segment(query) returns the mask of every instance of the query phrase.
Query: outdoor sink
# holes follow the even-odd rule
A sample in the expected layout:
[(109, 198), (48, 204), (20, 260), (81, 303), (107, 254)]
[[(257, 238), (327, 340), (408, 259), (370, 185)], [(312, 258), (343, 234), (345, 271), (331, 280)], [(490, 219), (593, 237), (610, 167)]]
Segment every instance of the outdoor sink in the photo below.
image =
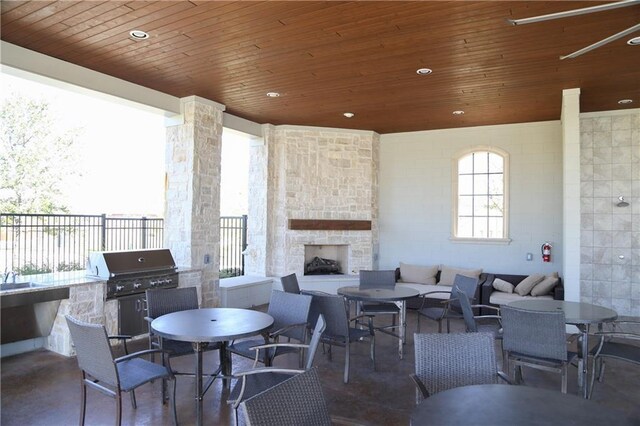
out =
[(13, 290), (18, 289), (31, 288), (44, 287), (44, 285), (31, 282), (17, 282), (15, 283), (4, 283), (0, 284), (0, 291), (5, 290)]

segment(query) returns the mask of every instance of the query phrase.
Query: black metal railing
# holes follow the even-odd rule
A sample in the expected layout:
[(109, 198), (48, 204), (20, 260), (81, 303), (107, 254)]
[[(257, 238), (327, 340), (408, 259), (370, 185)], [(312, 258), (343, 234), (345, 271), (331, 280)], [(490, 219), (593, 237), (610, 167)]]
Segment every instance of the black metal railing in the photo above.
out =
[(90, 251), (143, 249), (148, 248), (160, 248), (163, 244), (163, 218), (129, 217), (108, 217), (104, 215), (11, 214), (0, 213), (0, 271), (8, 270), (15, 271), (23, 275), (60, 271), (81, 270), (85, 268), (87, 256)]
[[(104, 215), (11, 214), (0, 213), (0, 271), (14, 271), (22, 275), (62, 271), (85, 270), (87, 257), (90, 251), (121, 250), (130, 250), (163, 247), (164, 220), (162, 218), (132, 217), (108, 217)], [(234, 217), (226, 216), (220, 217), (220, 278), (244, 275), (244, 257), (241, 253), (246, 249), (247, 239), (247, 215)]]
[(242, 253), (246, 249), (247, 243), (247, 215), (241, 216), (220, 216), (220, 278), (223, 278), (244, 275), (244, 257)]

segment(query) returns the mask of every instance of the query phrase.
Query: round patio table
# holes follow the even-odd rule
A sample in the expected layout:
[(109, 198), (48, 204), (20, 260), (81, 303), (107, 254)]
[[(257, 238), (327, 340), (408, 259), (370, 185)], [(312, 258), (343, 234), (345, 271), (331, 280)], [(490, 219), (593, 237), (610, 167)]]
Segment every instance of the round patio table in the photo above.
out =
[(224, 308), (208, 308), (204, 309), (194, 309), (170, 313), (152, 320), (151, 327), (154, 332), (164, 338), (192, 343), (196, 356), (195, 391), (197, 424), (202, 426), (203, 397), (215, 377), (209, 382), (203, 392), (202, 373), (202, 353), (208, 344), (214, 342), (221, 342), (220, 355), (220, 369), (223, 378), (228, 378), (232, 372), (231, 358), (227, 351), (227, 341), (263, 333), (273, 325), (274, 321), (273, 317), (265, 313), (246, 309)]
[(639, 424), (625, 413), (570, 394), (563, 394), (558, 391), (531, 387), (501, 384), (477, 385), (454, 388), (433, 395), (425, 399), (413, 410), (410, 420), (410, 426), (425, 426), (429, 425), (448, 426), (483, 426), (490, 425), (495, 426), (508, 425), (529, 426), (552, 425), (606, 425), (613, 424), (622, 426)]
[(521, 309), (550, 312), (559, 311), (563, 311), (565, 315), (565, 323), (577, 326), (580, 331), (581, 335), (579, 339), (580, 348), (579, 355), (579, 365), (578, 384), (582, 391), (584, 398), (588, 398), (588, 365), (587, 358), (589, 349), (588, 342), (589, 326), (592, 324), (599, 324), (616, 320), (618, 315), (614, 310), (600, 306), (579, 302), (575, 302), (545, 299), (541, 300), (535, 300), (528, 299), (511, 302), (507, 305), (509, 306)]
[(358, 286), (346, 286), (338, 289), (337, 294), (341, 295), (350, 300), (373, 302), (395, 302), (400, 304), (400, 316), (398, 328), (400, 332), (397, 334), (385, 331), (387, 333), (399, 339), (399, 358), (403, 359), (403, 347), (406, 340), (406, 300), (419, 295), (418, 290), (412, 288), (396, 286), (393, 288), (367, 288), (363, 289)]

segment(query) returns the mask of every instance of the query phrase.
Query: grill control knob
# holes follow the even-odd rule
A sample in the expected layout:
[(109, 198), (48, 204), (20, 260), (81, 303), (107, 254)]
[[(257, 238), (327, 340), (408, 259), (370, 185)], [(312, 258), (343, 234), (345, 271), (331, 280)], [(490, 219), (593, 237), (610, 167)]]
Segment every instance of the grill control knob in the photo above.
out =
[(142, 285), (141, 283), (137, 282), (133, 284), (133, 288), (135, 289), (139, 289)]
[(122, 291), (123, 289), (124, 291), (124, 286), (122, 285), (116, 285), (115, 291), (118, 292)]
[(152, 280), (150, 282), (151, 287), (156, 287), (159, 283), (158, 281)]

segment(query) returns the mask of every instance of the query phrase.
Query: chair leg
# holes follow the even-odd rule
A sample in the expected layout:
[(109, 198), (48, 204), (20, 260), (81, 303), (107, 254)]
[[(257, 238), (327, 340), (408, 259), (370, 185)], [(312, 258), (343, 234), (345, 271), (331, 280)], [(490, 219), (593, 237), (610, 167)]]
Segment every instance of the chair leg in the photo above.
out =
[(450, 332), (450, 319), (448, 318), (446, 319), (447, 329), (447, 334), (451, 333)]
[(421, 315), (418, 311), (417, 316), (417, 333), (420, 333), (420, 321)]
[(118, 386), (118, 388), (116, 392), (116, 426), (121, 426), (122, 420), (122, 404), (121, 391)]
[(136, 399), (135, 392), (134, 390), (131, 390), (130, 395), (132, 407), (133, 409), (137, 409), (137, 403)]
[(442, 321), (440, 318), (438, 321), (438, 333), (442, 333)]
[(79, 424), (80, 426), (84, 426), (85, 422), (86, 404), (86, 386), (84, 382), (86, 376), (83, 370), (82, 374), (81, 391), (81, 406)]
[(590, 400), (593, 392), (595, 380), (597, 373), (597, 371), (598, 357), (594, 357), (592, 365), (592, 370), (590, 383), (589, 388), (588, 394), (587, 396)]
[(375, 334), (371, 336), (370, 351), (370, 353), (373, 365), (373, 371), (376, 371), (376, 365), (375, 346)]
[(177, 413), (176, 404), (176, 391), (177, 379), (175, 376), (172, 381), (173, 387), (171, 394), (171, 406), (173, 422), (174, 426), (178, 425)]
[(605, 364), (605, 360), (601, 358), (599, 358), (598, 381), (601, 382), (603, 381), (604, 372), (606, 363)]
[(348, 383), (349, 379), (350, 356), (350, 343), (347, 339), (347, 341), (345, 345), (345, 364), (343, 381), (345, 384)]
[[(564, 394), (568, 393), (567, 392), (567, 363), (564, 363), (561, 369), (561, 381), (562, 379), (561, 386), (561, 392)], [(584, 383), (583, 386), (587, 386), (587, 383)]]

